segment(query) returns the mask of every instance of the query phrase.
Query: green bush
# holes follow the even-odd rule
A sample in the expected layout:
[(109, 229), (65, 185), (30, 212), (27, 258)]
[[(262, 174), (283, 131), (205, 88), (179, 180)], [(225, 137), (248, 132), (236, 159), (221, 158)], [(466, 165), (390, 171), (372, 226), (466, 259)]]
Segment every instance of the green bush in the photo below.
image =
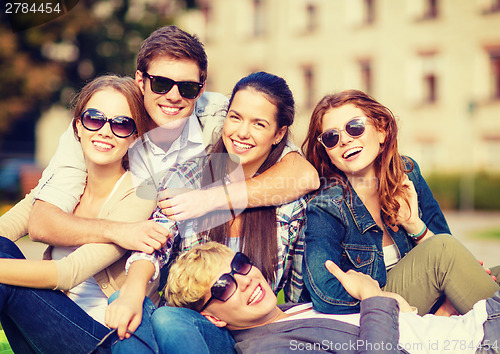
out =
[(461, 193), (469, 184), (473, 190), (469, 192), (472, 196), (474, 210), (500, 210), (500, 175), (481, 172), (472, 176), (468, 176), (456, 174), (433, 174), (425, 177), (427, 182), (440, 206), (444, 209), (459, 209), (461, 205)]

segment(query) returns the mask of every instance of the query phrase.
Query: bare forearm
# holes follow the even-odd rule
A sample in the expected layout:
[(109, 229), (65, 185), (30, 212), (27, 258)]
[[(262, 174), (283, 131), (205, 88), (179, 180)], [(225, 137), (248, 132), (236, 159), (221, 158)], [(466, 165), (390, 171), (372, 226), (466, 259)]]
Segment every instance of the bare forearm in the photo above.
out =
[(80, 246), (87, 243), (114, 242), (114, 237), (116, 228), (120, 227), (119, 223), (100, 219), (91, 219), (79, 217), (64, 212), (60, 209), (52, 204), (37, 200), (34, 205), (29, 220), (29, 230), (30, 238), (34, 241), (43, 242), (55, 246)]
[(136, 302), (140, 300), (142, 304), (142, 302), (146, 295), (147, 285), (154, 274), (155, 270), (154, 265), (150, 262), (146, 260), (140, 260), (132, 263), (129, 268), (126, 280), (120, 291), (120, 297), (136, 299)]
[(255, 207), (285, 204), (295, 200), (319, 187), (319, 180), (318, 173), (310, 163), (297, 153), (291, 152), (284, 157), (280, 161), (260, 175), (243, 182), (234, 183), (226, 187), (232, 206), (236, 209), (247, 207)]
[(45, 289), (52, 289), (56, 287), (57, 283), (57, 272), (56, 267), (53, 261), (43, 260), (6, 259), (0, 259), (0, 283), (17, 286)]

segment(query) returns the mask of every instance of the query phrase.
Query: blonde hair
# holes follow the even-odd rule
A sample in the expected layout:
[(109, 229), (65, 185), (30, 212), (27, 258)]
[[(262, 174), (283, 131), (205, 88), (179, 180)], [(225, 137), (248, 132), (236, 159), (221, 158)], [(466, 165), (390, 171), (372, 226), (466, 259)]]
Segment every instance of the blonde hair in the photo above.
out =
[(212, 282), (214, 278), (220, 270), (224, 256), (233, 256), (234, 252), (228, 247), (222, 244), (215, 242), (210, 242), (193, 248), (186, 253), (180, 256), (171, 268), (168, 277), (166, 286), (164, 290), (164, 296), (170, 306), (188, 308), (197, 311), (202, 307), (205, 295), (209, 290)]

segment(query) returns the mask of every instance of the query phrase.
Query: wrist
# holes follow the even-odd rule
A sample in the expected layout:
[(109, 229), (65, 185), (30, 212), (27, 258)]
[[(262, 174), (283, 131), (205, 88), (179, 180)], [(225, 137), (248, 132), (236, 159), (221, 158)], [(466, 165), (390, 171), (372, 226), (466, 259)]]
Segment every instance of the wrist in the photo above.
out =
[(420, 233), (423, 229), (425, 225), (425, 223), (419, 218), (416, 220), (412, 221), (408, 221), (403, 224), (402, 225), (405, 230), (409, 235), (412, 234), (416, 234)]
[(414, 233), (408, 233), (408, 235), (416, 241), (418, 242), (419, 241), (425, 237), (428, 231), (428, 229), (425, 223), (422, 222), (423, 226), (418, 232)]

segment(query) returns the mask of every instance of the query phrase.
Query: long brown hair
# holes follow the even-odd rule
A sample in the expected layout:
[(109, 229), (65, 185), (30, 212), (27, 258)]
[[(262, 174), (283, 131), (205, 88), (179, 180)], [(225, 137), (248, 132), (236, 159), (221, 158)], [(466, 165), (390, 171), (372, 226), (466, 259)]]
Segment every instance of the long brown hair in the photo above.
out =
[(330, 183), (340, 183), (345, 189), (348, 185), (345, 174), (332, 163), (324, 147), (316, 138), (322, 133), (322, 121), (324, 116), (329, 110), (341, 107), (347, 104), (352, 104), (363, 112), (377, 130), (384, 132), (385, 136), (384, 142), (381, 146), (379, 155), (376, 157), (374, 165), (379, 185), (378, 191), (381, 209), (386, 223), (391, 226), (396, 225), (396, 218), (400, 205), (395, 197), (400, 197), (408, 203), (402, 184), (404, 174), (409, 172), (414, 168), (411, 160), (402, 157), (398, 152), (397, 139), (398, 128), (396, 120), (390, 109), (379, 103), (375, 99), (361, 91), (355, 90), (349, 90), (329, 95), (322, 98), (313, 110), (306, 139), (303, 144), (302, 148), (308, 161), (317, 169), (323, 185)]
[[(245, 209), (241, 215), (240, 242), (240, 251), (248, 255), (254, 264), (261, 269), (263, 274), (267, 281), (274, 282), (278, 261), (278, 252), (276, 218), (276, 210), (274, 206)], [(293, 123), (295, 110), (293, 95), (286, 82), (283, 78), (264, 72), (258, 72), (241, 79), (234, 87), (229, 104), (230, 106), (236, 93), (241, 90), (251, 88), (265, 95), (268, 100), (277, 107), (276, 121), (279, 129), (285, 126), (289, 126)], [(232, 167), (231, 159), (227, 155), (227, 151), (221, 138), (215, 145), (211, 155), (216, 157), (223, 153), (227, 158), (209, 158), (210, 168), (205, 168), (202, 179), (202, 185), (211, 184), (214, 180), (223, 181)], [(288, 133), (288, 129), (279, 143), (273, 146), (271, 151), (256, 173), (259, 175), (279, 161), (286, 144)], [(232, 220), (214, 227), (208, 232), (208, 239), (227, 245), (231, 239), (230, 232)], [(210, 215), (212, 223), (216, 215)]]

